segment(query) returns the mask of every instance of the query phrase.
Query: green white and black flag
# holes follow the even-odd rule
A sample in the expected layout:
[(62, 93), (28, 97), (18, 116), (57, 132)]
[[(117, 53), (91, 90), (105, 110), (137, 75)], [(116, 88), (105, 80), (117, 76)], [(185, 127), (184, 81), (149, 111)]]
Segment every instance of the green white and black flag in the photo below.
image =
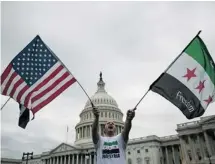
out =
[(30, 110), (21, 104), (19, 104), (20, 112), (19, 121), (18, 122), (18, 126), (19, 126), (24, 129), (25, 129), (30, 119)]
[(181, 110), (181, 111), (188, 119), (192, 119), (196, 117), (202, 116), (207, 108), (215, 99), (215, 66), (214, 62), (207, 49), (207, 48), (201, 38), (197, 35), (186, 47), (181, 54), (169, 68), (163, 73), (160, 76), (150, 87), (152, 91), (157, 93), (164, 97)]

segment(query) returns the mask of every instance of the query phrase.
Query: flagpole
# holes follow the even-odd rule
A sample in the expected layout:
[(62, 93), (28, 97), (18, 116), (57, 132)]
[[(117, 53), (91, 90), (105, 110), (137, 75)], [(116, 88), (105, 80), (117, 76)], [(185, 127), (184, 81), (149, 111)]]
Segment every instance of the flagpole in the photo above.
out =
[[(71, 72), (65, 65), (55, 54), (48, 46), (44, 43), (49, 50), (61, 63), (67, 70), (73, 77), (73, 74)], [(90, 101), (92, 106), (93, 108), (94, 106), (94, 105), (92, 101), (89, 96), (85, 90), (76, 78), (75, 77), (76, 81), (82, 89)], [(41, 37), (40, 39), (42, 40)]]
[(139, 104), (147, 94), (150, 90), (150, 88), (149, 88), (139, 101), (134, 108), (133, 110), (134, 112)]
[(66, 134), (66, 143), (67, 145), (68, 137), (68, 127), (67, 125)]
[(6, 102), (5, 102), (1, 108), (1, 111), (10, 99), (12, 97), (9, 97)]
[[(164, 72), (165, 74), (168, 70), (176, 61), (183, 53), (187, 48), (189, 45), (190, 47), (190, 45), (193, 41), (201, 32), (201, 29), (196, 35), (187, 45), (183, 50), (172, 62), (163, 73), (162, 73), (158, 79), (163, 75)], [(133, 110), (134, 112), (139, 104), (147, 94), (149, 91), (150, 91), (152, 84), (142, 97), (136, 105)]]

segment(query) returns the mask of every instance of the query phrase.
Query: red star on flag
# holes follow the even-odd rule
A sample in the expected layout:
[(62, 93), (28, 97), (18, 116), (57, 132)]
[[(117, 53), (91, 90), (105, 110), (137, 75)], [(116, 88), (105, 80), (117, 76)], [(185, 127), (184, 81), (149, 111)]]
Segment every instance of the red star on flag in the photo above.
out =
[(187, 77), (187, 81), (189, 81), (192, 77), (196, 77), (195, 72), (196, 68), (195, 68), (192, 70), (191, 71), (188, 67), (187, 70), (187, 74), (182, 77)]
[(210, 95), (209, 98), (205, 100), (204, 100), (207, 104), (208, 106), (213, 100), (213, 99)]
[(204, 83), (206, 80), (202, 81), (200, 81), (199, 84), (195, 89), (199, 89), (199, 94), (202, 90), (202, 89), (206, 88), (205, 87)]

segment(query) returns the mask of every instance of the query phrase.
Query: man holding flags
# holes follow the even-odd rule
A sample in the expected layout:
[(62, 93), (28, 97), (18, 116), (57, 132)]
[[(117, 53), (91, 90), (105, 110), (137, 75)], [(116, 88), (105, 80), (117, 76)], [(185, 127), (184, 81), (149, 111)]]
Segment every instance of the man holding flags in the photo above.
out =
[(105, 135), (104, 137), (99, 135), (98, 131), (99, 117), (99, 110), (97, 107), (93, 106), (94, 121), (92, 127), (92, 139), (95, 146), (96, 151), (97, 155), (97, 164), (125, 164), (126, 162), (126, 153), (125, 151), (126, 147), (129, 137), (129, 133), (132, 126), (132, 121), (135, 115), (135, 110), (129, 110), (127, 111), (127, 115), (123, 131), (120, 134), (116, 135), (115, 134), (116, 129), (113, 121), (108, 121), (105, 125), (104, 133)]

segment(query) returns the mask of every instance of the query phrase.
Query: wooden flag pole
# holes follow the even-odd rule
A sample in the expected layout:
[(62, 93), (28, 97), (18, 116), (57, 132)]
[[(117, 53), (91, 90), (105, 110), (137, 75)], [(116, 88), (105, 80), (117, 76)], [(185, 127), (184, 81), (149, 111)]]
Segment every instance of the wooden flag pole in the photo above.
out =
[(1, 108), (1, 111), (10, 99), (12, 97), (9, 97), (6, 102), (5, 102)]
[[(49, 50), (52, 54), (53, 55), (56, 57), (67, 70), (69, 72), (70, 72), (71, 75), (74, 76), (71, 72), (65, 65), (57, 56), (58, 55), (54, 55), (56, 54), (44, 43)], [(92, 101), (89, 96), (85, 90), (76, 78), (75, 77), (76, 81), (82, 89), (90, 101), (92, 106), (93, 108), (94, 106), (94, 105)], [(41, 37), (40, 39), (42, 40)]]
[[(201, 29), (196, 35), (183, 50), (173, 61), (161, 75), (156, 81), (163, 75), (163, 73), (167, 72), (167, 71), (176, 61), (183, 53), (187, 48), (193, 41), (201, 32)], [(152, 84), (147, 91), (142, 97), (136, 105), (133, 110), (134, 112), (139, 104), (147, 94), (150, 90), (152, 85), (154, 84)]]
[(139, 101), (134, 108), (133, 110), (134, 112), (139, 104), (147, 94), (150, 90), (150, 88), (149, 88)]

